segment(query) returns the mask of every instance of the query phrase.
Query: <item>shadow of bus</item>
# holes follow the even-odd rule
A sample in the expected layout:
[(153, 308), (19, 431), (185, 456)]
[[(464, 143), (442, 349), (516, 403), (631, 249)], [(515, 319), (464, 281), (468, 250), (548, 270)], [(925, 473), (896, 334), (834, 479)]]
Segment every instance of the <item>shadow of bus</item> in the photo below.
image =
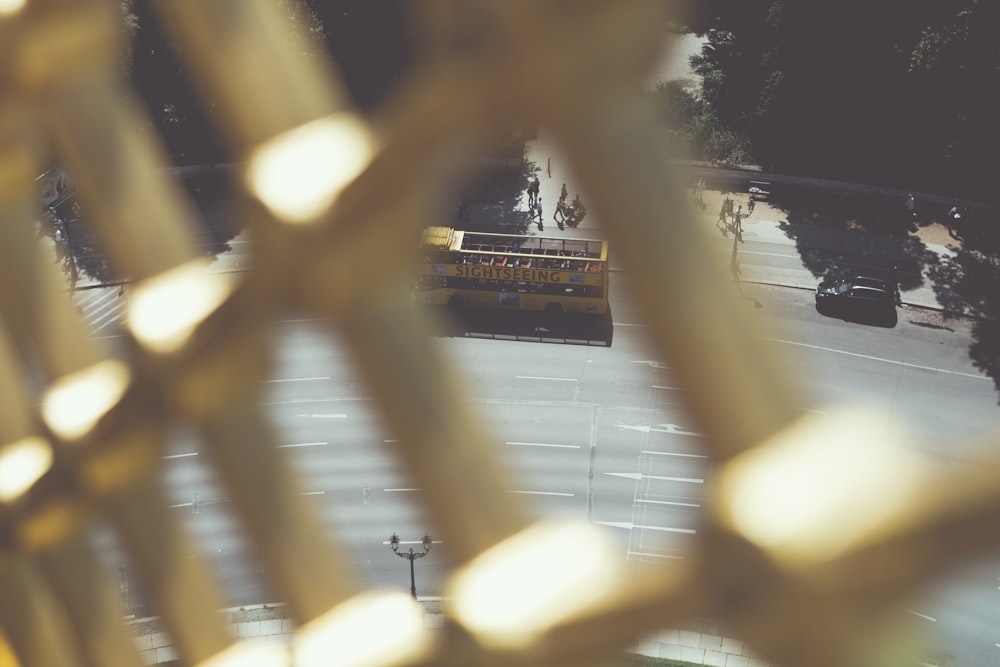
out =
[(441, 337), (485, 338), (512, 341), (569, 344), (610, 347), (612, 343), (613, 329), (611, 313), (599, 316), (563, 313), (555, 314), (541, 312), (468, 309), (451, 309), (441, 306), (427, 305), (422, 307), (434, 313), (435, 334)]

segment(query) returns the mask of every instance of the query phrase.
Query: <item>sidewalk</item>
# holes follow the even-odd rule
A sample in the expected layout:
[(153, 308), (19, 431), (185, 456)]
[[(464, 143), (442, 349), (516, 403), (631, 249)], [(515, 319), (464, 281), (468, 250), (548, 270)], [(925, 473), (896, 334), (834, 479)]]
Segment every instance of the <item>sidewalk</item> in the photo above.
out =
[[(780, 286), (812, 291), (823, 278), (812, 271), (803, 262), (797, 242), (788, 232), (797, 231), (808, 235), (810, 247), (828, 253), (841, 253), (855, 258), (853, 264), (860, 273), (869, 265), (887, 268), (897, 263), (902, 267), (914, 262), (913, 257), (906, 254), (903, 247), (904, 241), (870, 233), (830, 229), (815, 225), (789, 225), (783, 212), (770, 206), (766, 201), (757, 201), (754, 213), (744, 219), (744, 243), (738, 248), (747, 254), (741, 257), (742, 282)], [(587, 198), (576, 183), (557, 148), (540, 135), (538, 139), (528, 142), (526, 148), (527, 164), (539, 178), (544, 211), (544, 232), (539, 232), (534, 224), (529, 228), (530, 233), (576, 237), (602, 237), (601, 222), (592, 207), (578, 228), (559, 231), (552, 218), (562, 185), (566, 184), (570, 201), (578, 192), (586, 204)], [(901, 290), (902, 305), (944, 311), (928, 271), (930, 262), (921, 262), (921, 274), (908, 274), (905, 283), (917, 284), (913, 287), (903, 286)], [(927, 250), (939, 259), (949, 258), (955, 255), (954, 244), (959, 243), (950, 238), (942, 225), (933, 224), (924, 227), (915, 235)], [(704, 194), (705, 207), (701, 216), (711, 234), (718, 235), (720, 252), (726, 252), (726, 263), (732, 247), (731, 237), (724, 240), (714, 227), (725, 191), (705, 189)], [(755, 252), (754, 242), (788, 246), (781, 256), (797, 258), (796, 267), (765, 266), (748, 262), (747, 257)], [(728, 192), (729, 196), (747, 212), (748, 194), (744, 192)], [(527, 195), (522, 194), (523, 211), (528, 211)], [(612, 270), (619, 269), (612, 256)]]
[[(663, 630), (630, 646), (627, 652), (657, 658), (674, 660), (714, 667), (768, 667), (769, 663), (757, 658), (738, 640), (726, 638), (713, 633), (685, 630)], [(234, 639), (263, 641), (285, 648), (290, 646), (295, 627), (283, 604), (244, 607), (223, 610)], [(173, 642), (158, 618), (136, 619), (131, 622), (136, 646), (145, 665), (173, 664), (178, 658)], [(423, 597), (418, 600), (423, 610), (424, 628), (434, 633), (445, 626), (441, 597)]]

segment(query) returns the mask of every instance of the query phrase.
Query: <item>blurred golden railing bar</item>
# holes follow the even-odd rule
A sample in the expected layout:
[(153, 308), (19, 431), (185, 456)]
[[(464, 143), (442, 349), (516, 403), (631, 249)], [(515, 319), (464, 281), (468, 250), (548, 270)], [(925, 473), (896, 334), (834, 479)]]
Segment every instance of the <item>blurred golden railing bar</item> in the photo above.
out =
[[(396, 454), (407, 464), (408, 471), (422, 490), (426, 507), (433, 513), (435, 534), (440, 534), (450, 554), (460, 562), (470, 560), (490, 545), (515, 533), (527, 526), (526, 509), (504, 492), (511, 487), (505, 467), (495, 460), (497, 448), (489, 446), (490, 440), (469, 408), (437, 345), (430, 339), (429, 332), (416, 313), (400, 304), (385, 299), (353, 312), (344, 329), (377, 397), (381, 400), (387, 421), (401, 440)], [(425, 386), (435, 386), (435, 392), (425, 391)]]
[(94, 363), (101, 358), (95, 344), (90, 341), (86, 327), (74, 311), (65, 292), (65, 280), (53, 262), (53, 258), (37, 240), (35, 226), (39, 217), (35, 177), (40, 168), (41, 132), (30, 121), (32, 107), (12, 97), (0, 98), (0, 275), (0, 311), (8, 315), (3, 321), (12, 342), (26, 356), (32, 348), (38, 348), (38, 361), (47, 375), (53, 376)]
[(346, 111), (350, 105), (331, 65), (304, 57), (306, 52), (318, 53), (323, 49), (308, 32), (294, 36), (286, 11), (298, 9), (291, 3), (282, 5), (264, 0), (153, 0), (152, 4), (162, 17), (165, 25), (184, 47), (193, 81), (201, 87), (202, 94), (220, 104), (215, 114), (218, 130), (228, 141), (230, 148), (242, 158), (252, 149), (272, 139), (279, 134), (339, 111)]
[(127, 277), (139, 278), (154, 274), (194, 257), (193, 235), (188, 221), (194, 218), (190, 209), (176, 194), (176, 186), (162, 169), (166, 162), (162, 146), (145, 131), (139, 109), (129, 102), (120, 83), (119, 53), (123, 28), (115, 4), (104, 0), (31, 0), (26, 11), (25, 24), (17, 34), (22, 57), (16, 64), (15, 75), (49, 126), (56, 149), (71, 170), (79, 186), (80, 197), (103, 231), (102, 239)]
[(74, 627), (76, 641), (88, 662), (96, 667), (142, 667), (143, 663), (136, 648), (134, 636), (121, 621), (122, 611), (121, 599), (116, 586), (110, 581), (109, 574), (100, 565), (82, 534), (73, 539), (38, 553), (38, 560)]
[[(193, 544), (179, 532), (176, 520), (166, 512), (165, 496), (154, 492), (158, 484), (142, 481), (142, 449), (160, 450), (157, 444), (149, 442), (103, 442), (99, 446), (89, 442), (81, 452), (78, 444), (64, 445), (63, 465), (79, 466), (65, 474), (79, 476), (81, 487), (96, 494), (74, 499), (81, 506), (102, 503), (113, 488), (119, 502), (142, 517), (136, 522), (119, 521), (116, 526), (134, 551), (145, 552), (148, 557), (138, 559), (147, 587), (165, 608), (193, 607), (165, 618), (178, 644), (179, 653), (195, 659), (210, 656), (230, 642), (217, 610), (222, 602), (209, 575), (187, 556), (196, 552)], [(30, 147), (6, 127), (3, 145), (14, 147), (0, 158), (18, 157), (7, 165), (8, 186), (0, 199), (0, 237), (4, 261), (0, 267), (5, 286), (0, 303), (5, 321), (19, 323), (11, 331), (16, 334), (22, 356), (39, 355), (39, 362), (50, 378), (58, 378), (94, 367), (106, 355), (90, 339), (68, 299), (53, 263), (46, 261), (38, 243), (33, 237), (34, 216), (29, 214), (37, 197), (31, 170), (37, 162)], [(86, 610), (82, 598), (90, 598), (90, 614), (73, 618), (81, 634), (89, 635), (92, 657), (101, 656), (119, 664), (126, 664), (120, 644), (123, 628), (105, 623), (115, 597), (97, 597), (92, 587), (107, 578), (72, 576), (60, 568), (71, 562), (62, 556), (75, 552), (78, 565), (83, 566), (87, 547), (81, 543), (83, 526), (67, 526), (63, 533), (50, 533), (43, 520), (28, 515), (19, 519), (28, 535), (43, 541), (32, 547), (48, 552), (39, 556), (70, 609)], [(176, 542), (184, 556), (180, 561), (191, 565), (171, 578), (165, 573), (176, 570), (176, 562), (159, 560), (149, 556), (171, 551), (162, 547)], [(102, 476), (112, 475), (111, 488), (88, 488), (88, 471), (103, 469)], [(9, 409), (18, 405), (27, 416), (26, 402), (17, 402), (12, 388), (3, 393), (3, 405)], [(131, 449), (129, 468), (114, 474), (113, 460)], [(149, 520), (157, 513), (164, 515), (155, 534), (148, 532)], [(120, 520), (128, 518), (128, 512), (115, 513), (114, 501), (105, 508)], [(129, 437), (127, 424), (117, 435)], [(152, 505), (144, 504), (141, 492)], [(103, 632), (94, 632), (95, 622)], [(76, 589), (67, 588), (75, 579)], [(23, 124), (24, 115), (15, 116)]]
[[(198, 252), (192, 206), (166, 176), (164, 151), (122, 80), (116, 54), (122, 43), (115, 0), (0, 0), (0, 314), (13, 351), (0, 353), (0, 454), (35, 436), (36, 478), (0, 455), (0, 478), (17, 490), (0, 507), (0, 624), (23, 667), (136, 665), (107, 573), (99, 574), (84, 534), (95, 512), (109, 519), (185, 664), (219, 667), (251, 664), (359, 667), (407, 665), (598, 665), (655, 629), (711, 617), (767, 660), (792, 667), (901, 666), (907, 659), (900, 608), (920, 587), (948, 568), (1000, 548), (1000, 460), (941, 474), (919, 464), (900, 430), (881, 415), (834, 407), (822, 415), (802, 415), (808, 401), (718, 267), (640, 98), (643, 70), (657, 54), (672, 4), (658, 0), (428, 0), (414, 5), (427, 57), (377, 117), (362, 119), (311, 34), (295, 34), (285, 12), (292, 3), (263, 0), (155, 0), (164, 23), (178, 44), (218, 133), (241, 170), (231, 189), (256, 241), (251, 271), (240, 275), (215, 274)], [(420, 228), (438, 221), (442, 203), (463, 175), (462, 153), (521, 123), (541, 127), (558, 145), (601, 216), (635, 302), (648, 321), (653, 358), (668, 362), (683, 388), (709, 455), (708, 493), (694, 545), (682, 563), (630, 570), (603, 531), (582, 521), (531, 523), (532, 509), (519, 503), (499, 451), (407, 291)], [(447, 627), (432, 637), (408, 595), (364, 592), (278, 449), (280, 438), (258, 404), (274, 344), (267, 324), (287, 311), (323, 318), (348, 348), (396, 441), (386, 445), (412, 483), (454, 570), (445, 576)], [(168, 508), (159, 469), (165, 432), (177, 425), (193, 425), (269, 578), (297, 626), (290, 651), (234, 641), (222, 620), (219, 588), (180, 521)], [(33, 237), (38, 214), (33, 179), (48, 152), (70, 167), (88, 216), (119, 272), (132, 280), (122, 360), (89, 338), (46, 247)], [(587, 558), (567, 559), (564, 543), (586, 545)], [(39, 416), (27, 377), (44, 386)]]
[[(50, 469), (52, 464), (52, 449), (43, 439), (28, 440), (31, 429), (25, 394), (10, 345), (5, 335), (0, 335), (0, 418), (0, 623), (25, 667), (45, 666), (66, 667), (77, 664), (73, 657), (75, 650), (70, 642), (63, 641), (63, 635), (69, 631), (54, 599), (18, 538), (24, 511), (23, 497), (33, 481)], [(83, 619), (70, 619), (75, 623), (81, 623)]]
[[(63, 111), (54, 113), (53, 123), (62, 148), (80, 159), (70, 165), (90, 178), (80, 178), (79, 187), (88, 209), (93, 205), (92, 199), (103, 204), (114, 203), (116, 196), (135, 196), (111, 207), (93, 206), (96, 222), (104, 222), (105, 237), (120, 240), (108, 246), (111, 254), (126, 274), (138, 278), (157, 275), (194, 257), (194, 245), (188, 227), (189, 211), (173, 188), (165, 188), (162, 155), (128, 113), (124, 105), (113, 103), (119, 96), (115, 94), (117, 69), (110, 57), (106, 62), (96, 62), (90, 82), (69, 77), (55, 81), (53, 95)], [(149, 550), (143, 540), (129, 541), (130, 549), (146, 554), (137, 560), (140, 569), (153, 578), (149, 583), (150, 592), (157, 594), (167, 619), (182, 627), (174, 627), (182, 653), (193, 658), (207, 657), (224, 645), (216, 639), (206, 644), (198, 643), (197, 637), (208, 637), (211, 624), (197, 622), (188, 629), (183, 627), (188, 619), (182, 613), (184, 594), (175, 599), (174, 594), (182, 591), (176, 586), (167, 584), (152, 565), (167, 566), (172, 560), (153, 556), (187, 557), (179, 554), (194, 553), (183, 536), (165, 531), (167, 545), (177, 545), (178, 552), (159, 547)], [(142, 518), (125, 505), (109, 509), (122, 525), (139, 529), (143, 524)], [(284, 591), (294, 610), (300, 594), (323, 591), (322, 579), (314, 576), (308, 585), (299, 585), (295, 591)], [(297, 532), (312, 539), (308, 542), (287, 544), (286, 549), (314, 551), (321, 532), (313, 527)], [(106, 131), (108, 122), (126, 140), (86, 145), (91, 141), (116, 134)], [(266, 464), (263, 455), (250, 457), (277, 480), (277, 466), (263, 468)], [(290, 568), (287, 558), (274, 569), (278, 572), (302, 572), (301, 568)], [(284, 524), (279, 520), (266, 524), (271, 526), (290, 525), (293, 518), (307, 516), (304, 511), (289, 517)], [(184, 571), (207, 584), (198, 567), (192, 566)], [(257, 498), (261, 488), (248, 489), (240, 498)], [(156, 258), (147, 257), (135, 252), (136, 246), (149, 250)], [(105, 38), (110, 38), (116, 26), (109, 18)], [(115, 175), (132, 175), (138, 182), (123, 182)], [(122, 154), (107, 154), (107, 148), (120, 146)], [(242, 455), (246, 457), (252, 443), (244, 441)], [(214, 587), (198, 584), (197, 588), (208, 594)], [(159, 214), (150, 217), (151, 209)]]
[(234, 493), (238, 495), (242, 512), (254, 518), (247, 526), (265, 561), (272, 583), (287, 602), (292, 618), (302, 624), (319, 617), (336, 604), (361, 591), (355, 582), (357, 577), (346, 564), (346, 559), (337, 559), (325, 531), (319, 529), (320, 523), (314, 509), (300, 492), (300, 485), (276, 447), (279, 441), (256, 407), (247, 404), (224, 407), (202, 425), (205, 436), (212, 442), (211, 453)]
[[(376, 393), (392, 392), (393, 399), (380, 401), (401, 440), (407, 442), (411, 469), (443, 525), (438, 528), (448, 549), (459, 559), (468, 559), (525, 524), (502, 496), (505, 484), (489, 475), (497, 466), (471, 465), (490, 455), (473, 434), (471, 419), (456, 387), (432, 365), (408, 373), (415, 360), (440, 358), (429, 338), (412, 334), (422, 326), (414, 319), (410, 326), (400, 326), (401, 309), (391, 300), (390, 321), (383, 319), (380, 291), (373, 286), (357, 286), (348, 310), (343, 310), (341, 297), (323, 298), (316, 304), (323, 313), (336, 317), (357, 349), (359, 365)], [(266, 139), (269, 144), (284, 140), (278, 133), (308, 127), (323, 115), (350, 112), (336, 82), (316, 78), (312, 67), (300, 57), (285, 52), (286, 42), (266, 37), (277, 17), (265, 28), (257, 19), (265, 10), (252, 9), (264, 2), (240, 2), (238, 11), (248, 16), (242, 38), (220, 43), (215, 32), (204, 29), (215, 21), (232, 22), (232, 14), (221, 10), (232, 2), (167, 2), (158, 5), (179, 35), (186, 35), (199, 63), (211, 60), (213, 67), (192, 73), (228, 101), (228, 109), (248, 110), (275, 100), (275, 90), (283, 90), (294, 102), (287, 107), (299, 115), (287, 118), (268, 110), (230, 128), (232, 142), (242, 152)], [(345, 198), (354, 197), (351, 218), (334, 210), (332, 218), (317, 231), (300, 229), (275, 211), (279, 224), (261, 245), (287, 247), (296, 261), (283, 276), (267, 275), (296, 287), (323, 284), (339, 289), (333, 277), (317, 282), (310, 261), (319, 262), (315, 272), (322, 274), (326, 266), (347, 276), (363, 258), (370, 274), (384, 274), (370, 263), (375, 256), (396, 260), (385, 266), (384, 276), (399, 274), (410, 263), (398, 261), (400, 251), (415, 253), (416, 230), (432, 221), (426, 214), (428, 198), (417, 189), (426, 181), (418, 177), (412, 185), (398, 182), (404, 175), (377, 168), (386, 162), (380, 154), (372, 156), (376, 168), (363, 171)], [(482, 503), (463, 505), (475, 510), (473, 516), (449, 519), (457, 510), (452, 500), (459, 488)], [(426, 153), (398, 154), (401, 144), (387, 145), (397, 164), (411, 164)], [(247, 46), (262, 65), (252, 70), (245, 67)], [(412, 242), (394, 252), (385, 246), (394, 237)], [(274, 66), (294, 59), (296, 76), (287, 77), (287, 70)], [(216, 119), (219, 127), (230, 125), (230, 117), (223, 108)], [(404, 283), (387, 278), (387, 289), (396, 294)], [(454, 116), (424, 117), (430, 127)], [(405, 408), (419, 397), (424, 411)], [(421, 391), (433, 377), (437, 392)], [(407, 220), (413, 233), (400, 228), (399, 221)], [(303, 163), (295, 168), (320, 169), (318, 165)], [(396, 215), (377, 214), (388, 205)], [(440, 477), (447, 475), (451, 484), (440, 485)], [(336, 246), (354, 249), (348, 256)], [(394, 412), (406, 409), (405, 417), (397, 418)], [(346, 122), (336, 114), (329, 122)], [(317, 246), (326, 251), (324, 256), (313, 251)], [(356, 252), (364, 246), (372, 252)]]
[[(24, 536), (33, 534), (30, 524), (45, 521), (45, 514), (58, 515), (62, 504), (79, 507), (78, 511), (65, 516), (65, 520), (80, 522), (86, 510), (82, 498), (70, 496), (71, 490), (40, 484), (44, 477), (54, 475), (55, 455), (51, 443), (36, 434), (26, 418), (30, 413), (19, 366), (11, 348), (0, 333), (0, 437), (0, 534), (12, 543), (1, 546), (3, 550), (18, 547), (25, 555), (33, 558), (53, 593), (68, 611), (66, 618), (73, 629), (77, 645), (90, 664), (97, 666), (139, 667), (140, 661), (131, 636), (121, 621), (121, 606), (104, 570), (99, 566), (79, 526), (73, 525), (55, 541), (35, 543)], [(18, 603), (22, 592), (35, 578), (23, 555), (0, 554), (0, 567), (9, 566), (2, 576), (24, 577), (22, 582), (9, 581), (8, 595), (0, 595), (0, 613), (6, 620), (0, 622), (8, 627), (12, 618), (25, 617), (29, 623), (37, 622), (30, 612), (37, 607)], [(34, 632), (18, 629), (19, 620), (13, 622), (11, 636), (18, 642), (33, 640)], [(51, 603), (43, 585), (35, 583), (39, 609)], [(22, 646), (23, 653), (48, 652), (51, 648)], [(71, 646), (68, 636), (54, 640), (61, 645)], [(56, 664), (61, 658), (52, 656), (46, 659)], [(38, 489), (50, 492), (41, 496)]]
[(81, 667), (84, 663), (78, 658), (75, 643), (65, 640), (69, 633), (58, 605), (50, 593), (40, 581), (34, 569), (23, 556), (0, 553), (0, 622), (21, 664), (14, 667)]

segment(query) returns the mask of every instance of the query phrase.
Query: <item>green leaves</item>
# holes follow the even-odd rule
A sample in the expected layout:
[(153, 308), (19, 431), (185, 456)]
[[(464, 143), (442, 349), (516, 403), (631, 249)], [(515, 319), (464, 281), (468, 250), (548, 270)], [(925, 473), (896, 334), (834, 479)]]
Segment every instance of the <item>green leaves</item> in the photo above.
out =
[(1000, 14), (995, 3), (972, 0), (846, 0), (836, 3), (790, 3), (783, 0), (712, 0), (711, 24), (704, 27), (709, 41), (702, 54), (692, 61), (704, 81), (703, 97), (722, 126), (747, 136), (755, 159), (772, 168), (935, 191), (942, 190), (969, 197), (975, 192), (992, 193), (998, 173), (988, 155), (1000, 149), (994, 125), (1000, 111), (999, 96), (982, 92), (1000, 90)]

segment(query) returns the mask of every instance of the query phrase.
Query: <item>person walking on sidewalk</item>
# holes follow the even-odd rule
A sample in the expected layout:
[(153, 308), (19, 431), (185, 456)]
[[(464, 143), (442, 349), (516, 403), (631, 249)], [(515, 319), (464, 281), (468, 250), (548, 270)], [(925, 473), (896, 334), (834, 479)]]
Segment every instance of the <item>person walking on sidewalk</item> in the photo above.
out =
[(748, 202), (748, 211), (747, 216), (749, 217), (753, 213), (755, 206), (755, 194), (751, 193)]
[(733, 228), (735, 239), (741, 243), (743, 242), (742, 231), (742, 222), (743, 216), (742, 209), (742, 205), (739, 205), (733, 217)]
[(527, 188), (528, 199), (529, 207), (533, 207), (535, 204), (539, 194), (540, 188), (540, 183), (537, 176), (533, 176), (532, 179)]
[(560, 203), (565, 203), (568, 196), (567, 188), (565, 183), (562, 183), (561, 190), (559, 200)]
[(963, 216), (963, 211), (960, 201), (956, 199), (954, 202), (953, 207), (947, 212), (947, 229), (949, 234), (952, 238), (959, 239), (958, 226)]
[(894, 264), (891, 269), (889, 275), (889, 281), (892, 287), (894, 294), (895, 304), (898, 306), (902, 306), (901, 294), (899, 284), (899, 277), (898, 273), (899, 269), (898, 264)]
[(720, 231), (725, 238), (727, 235), (727, 221), (726, 204), (724, 201), (721, 207), (718, 219), (716, 223), (716, 226)]
[(534, 205), (534, 214), (537, 215), (537, 224), (539, 231), (543, 231), (543, 209), (542, 200), (540, 196), (535, 199)]

